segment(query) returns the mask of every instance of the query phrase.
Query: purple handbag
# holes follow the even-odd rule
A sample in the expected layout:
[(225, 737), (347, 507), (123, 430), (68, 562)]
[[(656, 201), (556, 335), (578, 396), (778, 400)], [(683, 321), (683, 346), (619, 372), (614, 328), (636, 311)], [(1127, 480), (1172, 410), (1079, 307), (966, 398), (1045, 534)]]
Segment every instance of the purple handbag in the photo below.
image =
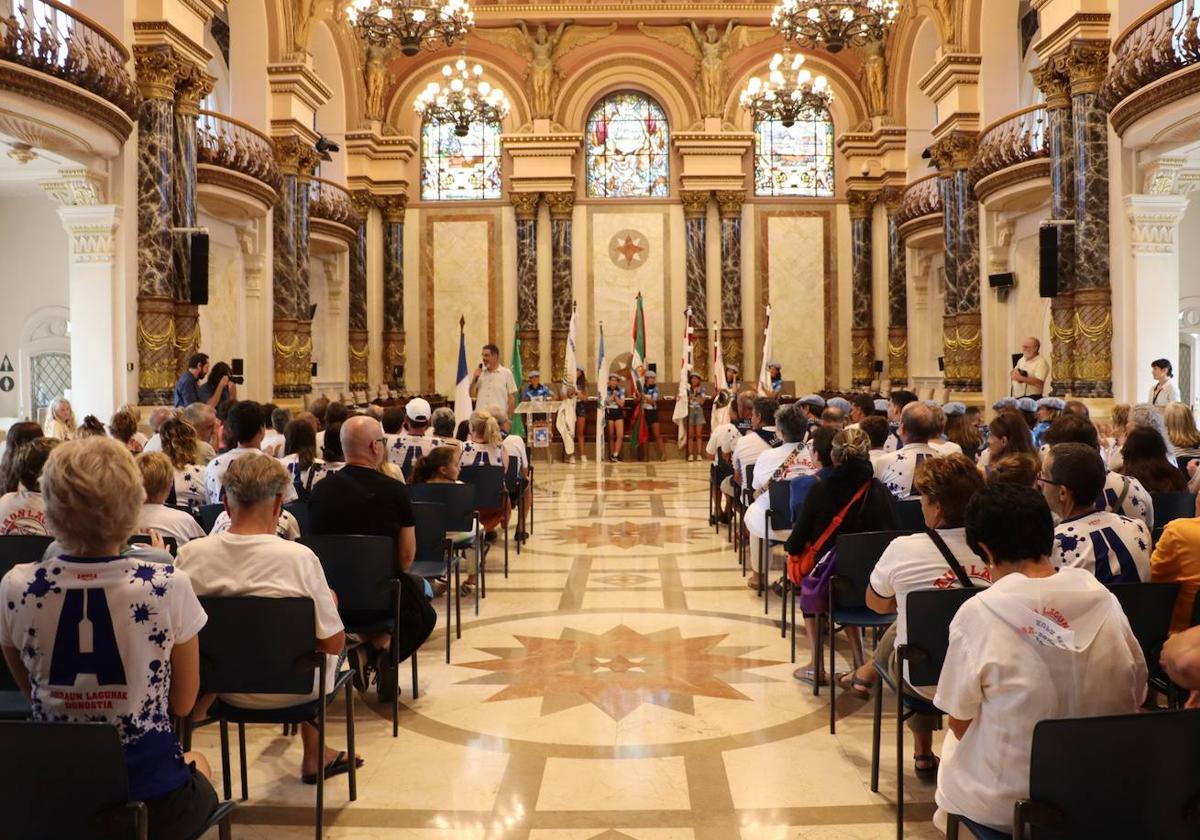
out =
[(830, 597), (830, 583), (836, 559), (836, 545), (822, 556), (809, 574), (802, 578), (800, 585), (800, 611), (807, 615), (816, 615), (824, 613), (829, 609)]

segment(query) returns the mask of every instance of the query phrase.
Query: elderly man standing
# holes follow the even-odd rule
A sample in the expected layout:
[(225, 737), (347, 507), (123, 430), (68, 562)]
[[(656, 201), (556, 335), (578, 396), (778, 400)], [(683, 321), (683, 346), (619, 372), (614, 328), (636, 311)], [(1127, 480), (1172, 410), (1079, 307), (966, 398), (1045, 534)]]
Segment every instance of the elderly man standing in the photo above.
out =
[(1017, 398), (1028, 397), (1036, 400), (1041, 398), (1044, 394), (1050, 378), (1050, 362), (1040, 355), (1040, 340), (1035, 337), (1027, 337), (1022, 344), (1023, 356), (1017, 362), (1010, 374), (1011, 384), (1010, 395)]
[(470, 385), (471, 396), (475, 399), (475, 406), (504, 406), (507, 414), (511, 415), (515, 407), (515, 395), (518, 389), (511, 370), (500, 364), (499, 350), (497, 346), (489, 343), (482, 348), (482, 363), (472, 375)]

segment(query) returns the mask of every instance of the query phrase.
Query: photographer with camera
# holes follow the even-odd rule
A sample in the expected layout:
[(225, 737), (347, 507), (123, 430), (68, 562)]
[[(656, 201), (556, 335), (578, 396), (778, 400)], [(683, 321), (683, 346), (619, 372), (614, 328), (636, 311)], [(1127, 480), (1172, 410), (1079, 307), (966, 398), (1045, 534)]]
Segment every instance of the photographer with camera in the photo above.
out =
[(1027, 337), (1022, 344), (1022, 355), (1018, 357), (1014, 354), (1014, 367), (1010, 375), (1012, 383), (1010, 387), (1010, 396), (1017, 398), (1028, 397), (1038, 399), (1044, 395), (1050, 376), (1050, 362), (1040, 355), (1040, 340), (1035, 337)]
[(229, 365), (222, 361), (213, 365), (204, 383), (199, 389), (199, 401), (216, 408), (228, 402), (237, 401), (237, 385), (242, 383), (243, 376), (234, 376)]

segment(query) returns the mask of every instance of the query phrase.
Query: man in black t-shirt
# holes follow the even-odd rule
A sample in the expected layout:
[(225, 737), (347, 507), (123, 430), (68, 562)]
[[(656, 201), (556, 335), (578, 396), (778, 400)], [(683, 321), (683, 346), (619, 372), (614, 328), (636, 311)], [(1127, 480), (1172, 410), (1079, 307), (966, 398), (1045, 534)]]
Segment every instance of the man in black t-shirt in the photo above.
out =
[[(346, 464), (313, 487), (308, 501), (311, 531), (315, 534), (373, 535), (391, 537), (398, 550), (398, 567), (402, 572), (411, 567), (416, 554), (415, 521), (407, 486), (378, 471), (386, 455), (386, 441), (380, 421), (366, 416), (348, 418), (341, 428), (340, 437)], [(391, 659), (386, 653), (392, 640), (390, 633), (381, 633), (367, 638), (368, 644), (352, 649), (353, 662), (360, 676), (360, 689), (365, 688), (368, 666), (380, 672), (377, 682), (381, 700), (390, 701), (389, 691), (395, 680), (390, 675)], [(348, 624), (360, 625), (386, 620), (390, 614), (360, 615), (341, 610)], [(414, 638), (406, 638), (401, 650), (415, 650), (433, 629), (431, 624), (428, 628), (411, 628)], [(402, 575), (404, 585), (414, 584), (420, 587), (419, 579)]]

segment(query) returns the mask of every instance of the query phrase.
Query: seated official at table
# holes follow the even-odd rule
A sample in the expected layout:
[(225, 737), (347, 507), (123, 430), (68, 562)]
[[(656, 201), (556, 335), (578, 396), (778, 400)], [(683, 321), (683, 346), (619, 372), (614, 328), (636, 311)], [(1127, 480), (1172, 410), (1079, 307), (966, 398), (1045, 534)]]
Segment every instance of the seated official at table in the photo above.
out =
[(540, 377), (540, 371), (536, 370), (531, 370), (528, 376), (528, 382), (522, 393), (522, 401), (537, 400), (548, 400), (553, 398), (553, 394), (550, 388), (541, 382)]

